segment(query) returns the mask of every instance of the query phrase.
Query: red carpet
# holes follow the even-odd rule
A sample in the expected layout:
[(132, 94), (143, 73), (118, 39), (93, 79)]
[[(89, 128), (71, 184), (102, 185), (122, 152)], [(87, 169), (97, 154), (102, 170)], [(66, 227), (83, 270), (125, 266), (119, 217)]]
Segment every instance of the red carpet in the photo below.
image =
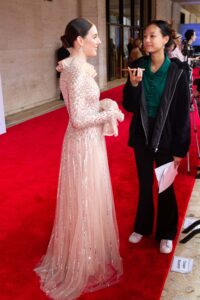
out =
[[(1, 205), (0, 212), (0, 265), (0, 300), (43, 300), (48, 298), (40, 291), (38, 278), (32, 270), (45, 252), (53, 224), (58, 174), (62, 141), (67, 123), (67, 114), (65, 108), (62, 108), (8, 129), (7, 134), (0, 136), (0, 200)], [(159, 254), (158, 245), (153, 237), (143, 239), (139, 246), (128, 243), (128, 237), (131, 232), (136, 210), (138, 189), (133, 150), (127, 147), (128, 129), (131, 115), (126, 113), (126, 119), (120, 126), (118, 138), (107, 138), (108, 153), (119, 227), (121, 247), (121, 253), (124, 264), (124, 275), (120, 284), (91, 294), (84, 295), (79, 299), (86, 300), (159, 300), (163, 285), (170, 266), (172, 255), (167, 256)], [(187, 174), (186, 160), (183, 161), (180, 171), (175, 183), (178, 201), (180, 218), (180, 228), (184, 217), (192, 189), (196, 172), (197, 160), (196, 147), (193, 141), (191, 149), (191, 174)], [(109, 97), (121, 101), (122, 86), (102, 93), (102, 98)]]

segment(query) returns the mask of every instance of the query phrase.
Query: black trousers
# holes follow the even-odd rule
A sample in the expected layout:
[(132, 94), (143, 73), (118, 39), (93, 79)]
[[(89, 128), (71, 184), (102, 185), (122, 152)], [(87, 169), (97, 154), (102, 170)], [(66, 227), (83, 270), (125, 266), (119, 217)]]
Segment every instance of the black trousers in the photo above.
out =
[[(155, 163), (157, 167), (173, 160), (173, 158), (171, 154), (167, 152), (158, 150), (160, 151), (154, 153), (145, 146), (140, 145), (136, 145), (134, 149), (138, 175), (139, 183), (139, 199), (134, 228), (134, 231), (143, 235), (148, 235), (152, 234), (154, 222), (154, 210), (153, 191), (154, 171)], [(158, 240), (165, 239), (173, 240), (175, 238), (177, 231), (178, 215), (178, 211), (176, 199), (173, 184), (170, 187), (158, 195), (158, 202), (156, 222), (156, 237)]]

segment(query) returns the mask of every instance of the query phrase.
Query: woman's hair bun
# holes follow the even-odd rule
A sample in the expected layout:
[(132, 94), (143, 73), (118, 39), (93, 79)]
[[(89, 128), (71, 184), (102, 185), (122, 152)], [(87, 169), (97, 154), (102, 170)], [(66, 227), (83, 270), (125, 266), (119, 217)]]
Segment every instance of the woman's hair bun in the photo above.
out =
[(60, 38), (62, 42), (66, 47), (66, 48), (70, 48), (71, 46), (67, 39), (65, 35), (62, 35), (64, 36), (60, 36), (62, 37)]

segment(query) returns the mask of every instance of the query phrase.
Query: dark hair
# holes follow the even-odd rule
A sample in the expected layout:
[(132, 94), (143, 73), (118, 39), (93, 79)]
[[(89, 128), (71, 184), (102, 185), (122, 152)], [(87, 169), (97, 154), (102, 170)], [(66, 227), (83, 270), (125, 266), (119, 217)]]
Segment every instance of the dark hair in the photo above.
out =
[(170, 26), (169, 23), (163, 20), (154, 20), (150, 22), (147, 27), (151, 25), (154, 25), (160, 28), (161, 32), (163, 36), (167, 36), (169, 37), (169, 41), (167, 42), (165, 46), (166, 48), (170, 47), (173, 43), (173, 30)]
[(167, 45), (167, 47), (165, 47), (165, 51), (167, 52), (168, 55), (171, 51), (174, 51), (177, 47), (177, 46), (174, 40), (172, 39), (170, 43), (170, 44)]
[(67, 25), (65, 30), (64, 39), (67, 47), (69, 48), (74, 46), (74, 42), (77, 38), (78, 36), (85, 37), (90, 29), (93, 25), (94, 24), (90, 21), (86, 19), (82, 18), (78, 18), (71, 20)]
[(139, 38), (135, 38), (137, 39), (134, 39), (133, 43), (133, 47), (136, 48), (136, 47), (141, 48), (142, 44), (142, 40)]
[(62, 43), (65, 47), (67, 47), (66, 42), (65, 35), (64, 35), (60, 37), (60, 39)]
[(194, 30), (190, 29), (188, 29), (185, 33), (185, 37), (188, 42), (194, 34)]

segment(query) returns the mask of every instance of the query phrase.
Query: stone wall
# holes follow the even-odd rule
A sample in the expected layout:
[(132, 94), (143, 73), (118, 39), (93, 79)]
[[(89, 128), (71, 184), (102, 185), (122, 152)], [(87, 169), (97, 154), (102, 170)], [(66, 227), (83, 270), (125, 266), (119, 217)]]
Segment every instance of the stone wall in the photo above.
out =
[(173, 21), (172, 20), (172, 1), (170, 0), (164, 0), (166, 1), (161, 0), (157, 0), (156, 3), (156, 19), (160, 19), (165, 20), (169, 22)]
[(180, 19), (181, 7), (179, 3), (173, 3), (172, 6), (172, 14), (173, 28), (177, 31), (179, 31)]
[(100, 85), (102, 86), (106, 81), (106, 45), (105, 41), (106, 37), (105, 30), (105, 1), (72, 0), (55, 0), (51, 1), (43, 0), (7, 0), (0, 2), (0, 71), (2, 78), (5, 114), (8, 115), (48, 102), (57, 98), (59, 94), (58, 81), (55, 70), (56, 62), (56, 49), (60, 47), (60, 37), (64, 32), (65, 27), (70, 19), (80, 16), (90, 17), (98, 26), (103, 41), (99, 55), (94, 61), (100, 74)]
[(89, 19), (93, 22), (94, 22), (97, 27), (100, 39), (101, 39), (101, 44), (98, 49), (98, 55), (96, 58), (90, 59), (90, 61), (95, 67), (97, 71), (98, 76), (97, 79), (100, 87), (104, 87), (107, 82), (107, 54), (106, 27), (106, 6), (105, 1), (93, 0), (94, 1), (88, 0), (80, 0), (79, 2), (80, 6), (79, 7), (80, 15)]

